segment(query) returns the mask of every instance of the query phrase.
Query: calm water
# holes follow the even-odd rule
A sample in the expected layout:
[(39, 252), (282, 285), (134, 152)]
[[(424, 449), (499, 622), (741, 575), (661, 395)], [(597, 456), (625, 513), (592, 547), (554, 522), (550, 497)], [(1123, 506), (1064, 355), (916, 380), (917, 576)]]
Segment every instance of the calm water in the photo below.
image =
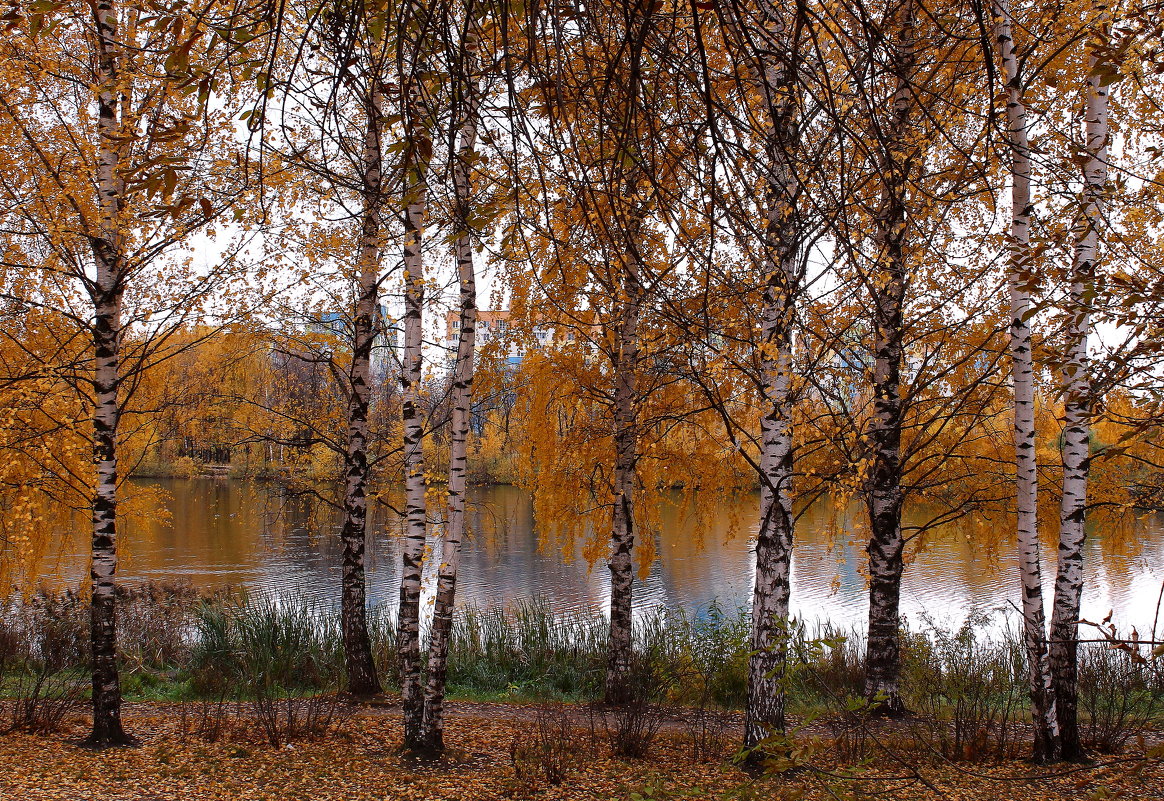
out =
[[(170, 521), (137, 521), (125, 528), (121, 580), (186, 580), (201, 588), (240, 586), (259, 592), (304, 594), (326, 602), (338, 598), (339, 574), (338, 516), (315, 510), (304, 499), (289, 499), (271, 484), (209, 479), (139, 482), (167, 490)], [(540, 549), (529, 496), (513, 487), (492, 487), (473, 490), (472, 538), (464, 550), (458, 602), (490, 606), (542, 595), (559, 610), (602, 609), (607, 602), (608, 574), (601, 563), (590, 569), (580, 550)], [(666, 513), (656, 543), (659, 557), (635, 591), (636, 609), (664, 606), (697, 609), (715, 600), (730, 607), (748, 602), (751, 585), (755, 498), (729, 502), (717, 499), (712, 530), (696, 531), (692, 517), (676, 509)], [(932, 532), (906, 569), (901, 610), (913, 621), (926, 614), (947, 625), (959, 622), (971, 610), (993, 611), (1019, 601), (1012, 543), (988, 549), (962, 525)], [(861, 624), (867, 612), (862, 535), (852, 524), (860, 515), (855, 508), (842, 520), (823, 507), (808, 510), (800, 522), (793, 566), (793, 607), (798, 617), (828, 619), (843, 625)], [(1164, 521), (1155, 516), (1138, 522), (1133, 531), (1119, 538), (1088, 537), (1084, 616), (1099, 620), (1112, 608), (1118, 620), (1149, 630), (1164, 574)], [(392, 604), (397, 596), (400, 521), (389, 510), (375, 514), (368, 556), (369, 599), (372, 604)], [(86, 541), (79, 536), (44, 568), (44, 582), (57, 586), (76, 583), (87, 571)]]

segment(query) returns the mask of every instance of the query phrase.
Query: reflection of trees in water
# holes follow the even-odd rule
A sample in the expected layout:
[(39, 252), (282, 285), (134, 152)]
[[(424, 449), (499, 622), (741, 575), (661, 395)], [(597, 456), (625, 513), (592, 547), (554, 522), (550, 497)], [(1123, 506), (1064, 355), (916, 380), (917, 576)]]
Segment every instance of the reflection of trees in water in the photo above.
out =
[[(126, 526), (120, 579), (187, 580), (199, 587), (245, 586), (256, 591), (301, 592), (325, 601), (339, 598), (340, 512), (317, 498), (289, 492), (272, 482), (196, 479), (153, 481), (168, 491), (171, 523), (139, 519)], [(550, 543), (540, 548), (529, 495), (513, 486), (473, 488), (458, 602), (490, 606), (542, 595), (562, 610), (605, 607), (609, 579), (601, 563), (590, 570), (578, 542), (567, 555)], [(738, 521), (754, 520), (755, 495), (727, 499), (697, 498), (698, 510), (680, 506), (666, 508), (654, 535), (658, 558), (635, 593), (640, 608), (663, 606), (704, 607), (714, 600), (727, 607), (748, 603), (753, 562), (748, 543), (755, 529)], [(930, 532), (905, 571), (902, 607), (912, 621), (927, 611), (941, 618), (960, 620), (972, 604), (983, 611), (1006, 605), (1018, 586), (1011, 543), (982, 547), (987, 540), (975, 526), (953, 524)], [(828, 617), (844, 625), (862, 620), (866, 601), (862, 534), (852, 526), (861, 516), (823, 500), (801, 513), (792, 570), (794, 612), (807, 618)], [(1154, 516), (1136, 521), (1117, 537), (1098, 530), (1087, 542), (1085, 614), (1103, 616), (1111, 606), (1119, 617), (1151, 616), (1159, 586), (1159, 565), (1164, 563), (1164, 519)], [(369, 598), (373, 604), (393, 604), (398, 594), (400, 519), (391, 496), (371, 507), (368, 565)], [(54, 590), (76, 585), (87, 573), (86, 539), (77, 533), (44, 566), (45, 585)]]

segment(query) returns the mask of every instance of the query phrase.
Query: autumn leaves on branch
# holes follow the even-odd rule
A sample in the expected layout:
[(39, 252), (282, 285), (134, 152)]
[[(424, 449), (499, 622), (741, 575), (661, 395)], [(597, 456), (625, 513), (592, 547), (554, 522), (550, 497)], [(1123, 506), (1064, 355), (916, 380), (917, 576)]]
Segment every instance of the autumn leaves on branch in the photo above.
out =
[[(1, 391), (11, 413), (1, 427), (5, 500), (28, 517), (3, 521), (6, 565), (30, 565), (44, 548), (24, 532), (55, 507), (92, 512), (93, 746), (123, 744), (115, 635), (117, 534), (129, 464), (178, 437), (208, 440), (204, 409), (213, 406), (220, 447), (260, 446), (279, 476), (342, 511), (341, 615), (348, 693), (365, 700), (400, 680), (407, 748), (434, 755), (443, 751), (443, 697), (471, 461), (493, 429), (533, 500), (544, 540), (582, 549), (609, 570), (611, 592), (606, 701), (625, 703), (634, 680), (633, 579), (649, 570), (662, 509), (679, 495), (760, 489), (744, 746), (759, 759), (785, 736), (784, 685), (793, 628), (790, 571), (798, 517), (812, 500), (862, 501), (868, 538), (869, 607), (865, 693), (870, 710), (901, 716), (899, 602), (908, 549), (934, 526), (974, 515), (1015, 516), (1036, 757), (1081, 757), (1074, 693), (1085, 523), (1099, 492), (1107, 508), (1131, 510), (1135, 498), (1103, 478), (1121, 458), (1158, 470), (1161, 173), (1156, 143), (1161, 41), (1154, 9), (1130, 4), (894, 0), (539, 3), (406, 1), (350, 5), (101, 2), (12, 5), (0, 49), (3, 225)], [(370, 504), (386, 503), (396, 482), (404, 486), (396, 677), (377, 676), (368, 635), (364, 566)], [(488, 268), (492, 290), (510, 309), (508, 332), (478, 354), (478, 289)], [(1058, 522), (1058, 563), (1049, 632), (1040, 576), (1040, 519)], [(442, 298), (457, 321), (447, 359), (430, 342)], [(426, 561), (437, 578), (430, 625), (420, 603)], [(906, 504), (925, 505), (925, 522), (903, 526)], [(187, 381), (194, 368), (207, 370), (212, 389)]]

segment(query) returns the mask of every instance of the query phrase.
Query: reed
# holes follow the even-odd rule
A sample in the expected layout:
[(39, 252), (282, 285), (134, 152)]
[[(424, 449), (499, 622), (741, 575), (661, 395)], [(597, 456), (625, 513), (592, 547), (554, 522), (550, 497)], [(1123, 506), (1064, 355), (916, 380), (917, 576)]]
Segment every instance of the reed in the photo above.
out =
[[(152, 584), (121, 590), (119, 618), (123, 683), (129, 697), (255, 701), (314, 697), (343, 687), (342, 643), (337, 610), (296, 593), (275, 597), (234, 592), (200, 595), (184, 585)], [(919, 720), (918, 733), (951, 758), (972, 758), (986, 754), (1008, 755), (1023, 741), (1016, 726), (1028, 717), (1024, 657), (1017, 628), (974, 615), (955, 631), (925, 620), (919, 628), (903, 632), (903, 696)], [(546, 599), (533, 598), (501, 607), (461, 607), (455, 619), (449, 654), (449, 693), (454, 697), (591, 703), (601, 696), (606, 663), (607, 621), (599, 610), (556, 611)], [(727, 710), (739, 710), (744, 702), (750, 626), (748, 610), (712, 604), (694, 612), (656, 609), (637, 616), (634, 631), (636, 659), (649, 676), (650, 706), (684, 706), (695, 720), (715, 720)], [(72, 682), (88, 666), (87, 601), (79, 591), (0, 602), (0, 693), (12, 699), (29, 694), (28, 687), (50, 687), (58, 674)], [(1081, 646), (1080, 692), (1085, 734), (1096, 751), (1118, 750), (1144, 730), (1164, 724), (1164, 680), (1159, 659), (1145, 662), (1101, 643)], [(861, 633), (827, 625), (792, 624), (789, 629), (788, 709), (794, 718), (821, 717), (852, 722), (859, 714), (864, 674), (864, 645)], [(373, 650), (385, 687), (397, 682), (394, 609), (384, 606), (368, 612)]]

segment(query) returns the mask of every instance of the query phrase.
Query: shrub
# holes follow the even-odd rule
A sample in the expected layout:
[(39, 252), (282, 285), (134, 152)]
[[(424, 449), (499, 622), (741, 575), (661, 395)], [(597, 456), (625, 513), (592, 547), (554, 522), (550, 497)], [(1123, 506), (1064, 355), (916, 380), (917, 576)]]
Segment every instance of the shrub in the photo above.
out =
[(1137, 658), (1130, 652), (1100, 644), (1082, 644), (1079, 651), (1078, 686), (1079, 703), (1082, 711), (1082, 736), (1087, 746), (1103, 753), (1119, 753), (1128, 741), (1145, 732), (1164, 712), (1164, 690), (1158, 665)]
[(224, 736), (229, 727), (231, 705), (224, 696), (212, 700), (204, 700), (194, 704), (187, 703), (180, 706), (179, 730), (184, 734), (192, 734), (208, 742), (216, 742)]
[(1015, 723), (1025, 700), (1025, 669), (1020, 642), (1011, 631), (995, 639), (984, 633), (986, 617), (972, 613), (957, 632), (951, 633), (930, 624), (920, 633), (906, 636), (903, 663), (903, 684), (908, 696), (907, 703), (919, 713), (942, 754), (951, 759), (976, 759), (992, 750), (997, 758), (1007, 758)]
[(848, 698), (860, 698), (864, 692), (865, 666), (865, 642), (863, 634), (857, 631), (845, 631), (831, 624), (826, 623), (816, 627), (811, 638), (805, 641), (820, 644), (820, 650), (798, 675), (796, 684), (798, 689), (807, 696), (821, 698), (827, 706), (844, 708)]
[(580, 763), (583, 751), (582, 742), (571, 722), (568, 709), (564, 705), (556, 704), (535, 709), (532, 729), (515, 735), (510, 748), (511, 761), (516, 778), (520, 780), (528, 780), (538, 775), (551, 785), (559, 785)]
[(40, 733), (48, 733), (58, 730), (66, 718), (83, 707), (85, 700), (86, 676), (83, 670), (72, 667), (61, 670), (50, 670), (42, 661), (29, 670), (16, 674), (11, 690), (14, 695), (8, 729)]
[(24, 605), (22, 617), (27, 639), (26, 657), (41, 664), (51, 673), (73, 667), (82, 667), (89, 665), (89, 611), (87, 599), (74, 589), (58, 594), (54, 594), (42, 589)]
[(26, 638), (20, 619), (20, 606), (14, 598), (6, 602), (0, 601), (0, 674), (16, 666), (23, 657), (25, 650)]
[(657, 735), (664, 717), (659, 704), (666, 696), (675, 674), (670, 668), (674, 664), (665, 648), (648, 647), (634, 651), (621, 688), (623, 701), (606, 711), (613, 720), (613, 726), (605, 713), (601, 718), (614, 755), (629, 758), (644, 758)]
[(269, 744), (276, 749), (294, 740), (322, 737), (337, 723), (341, 715), (347, 708), (340, 704), (335, 694), (316, 694), (303, 697), (264, 695), (257, 696), (254, 705), (255, 713)]
[(671, 675), (669, 701), (706, 710), (716, 708), (739, 708), (745, 703), (750, 630), (750, 613), (742, 607), (729, 614), (714, 602), (690, 615), (680, 610), (660, 613), (647, 618), (641, 627), (639, 647), (643, 649), (666, 649), (669, 655), (666, 669)]
[(727, 731), (731, 716), (719, 710), (704, 708), (694, 708), (685, 719), (687, 737), (691, 759), (696, 762), (716, 761), (723, 757), (728, 745)]

